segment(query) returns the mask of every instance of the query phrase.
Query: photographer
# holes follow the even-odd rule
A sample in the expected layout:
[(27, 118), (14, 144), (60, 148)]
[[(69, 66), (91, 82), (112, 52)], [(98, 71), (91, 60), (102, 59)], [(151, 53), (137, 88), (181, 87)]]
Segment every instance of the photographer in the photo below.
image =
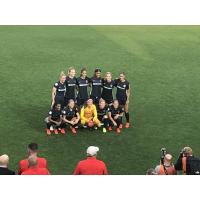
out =
[(200, 170), (199, 171), (200, 160), (196, 158), (193, 156), (193, 152), (191, 148), (189, 147), (184, 147), (180, 153), (180, 155), (175, 165), (175, 169), (178, 171), (182, 171), (182, 174), (185, 175), (198, 175)]
[(161, 175), (176, 175), (176, 171), (173, 164), (172, 163), (172, 155), (170, 154), (164, 154), (162, 158), (161, 156), (161, 164), (156, 167), (155, 170), (156, 174)]

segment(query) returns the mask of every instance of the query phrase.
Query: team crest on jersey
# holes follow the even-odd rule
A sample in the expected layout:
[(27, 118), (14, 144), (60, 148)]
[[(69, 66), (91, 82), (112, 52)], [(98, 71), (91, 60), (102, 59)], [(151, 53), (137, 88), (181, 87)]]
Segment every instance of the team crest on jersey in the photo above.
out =
[(58, 83), (55, 83), (55, 86), (58, 86)]
[(123, 85), (124, 89), (126, 86), (127, 85)]

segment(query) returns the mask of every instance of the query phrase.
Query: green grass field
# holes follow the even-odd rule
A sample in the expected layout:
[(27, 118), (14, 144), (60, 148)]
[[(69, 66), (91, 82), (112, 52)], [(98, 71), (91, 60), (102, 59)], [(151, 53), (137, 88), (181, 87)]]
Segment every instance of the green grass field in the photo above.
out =
[[(176, 158), (182, 146), (191, 145), (196, 155), (200, 155), (199, 141), (200, 137), (200, 26), (195, 26), (0, 26), (0, 103), (1, 107), (0, 116), (0, 154), (7, 153), (10, 157), (10, 168), (17, 170), (18, 161), (26, 156), (26, 145), (31, 142), (37, 142), (40, 147), (40, 155), (46, 157), (52, 174), (72, 174), (77, 162), (85, 157), (85, 150), (90, 145), (96, 145), (100, 147), (99, 158), (105, 161), (110, 174), (145, 174), (147, 168), (154, 167), (159, 161), (161, 147), (166, 147)], [(50, 94), (52, 86), (57, 79), (61, 70), (66, 70), (70, 66), (75, 66), (78, 72), (82, 66), (86, 66), (90, 76), (96, 66), (101, 66), (103, 73), (110, 70), (116, 77), (120, 71), (125, 71), (131, 84), (133, 94), (130, 100), (130, 110), (131, 120), (135, 125), (127, 130), (123, 130), (122, 134), (118, 136), (114, 133), (103, 134), (99, 131), (94, 132), (86, 131), (79, 131), (78, 135), (74, 136), (70, 134), (46, 137), (44, 119), (48, 113), (50, 102)]]

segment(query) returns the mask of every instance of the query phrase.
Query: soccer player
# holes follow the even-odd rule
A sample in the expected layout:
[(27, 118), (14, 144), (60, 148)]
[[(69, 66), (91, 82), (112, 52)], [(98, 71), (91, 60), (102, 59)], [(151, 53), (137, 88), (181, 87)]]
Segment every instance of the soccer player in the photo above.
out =
[(76, 74), (75, 68), (71, 67), (68, 70), (68, 77), (67, 75), (65, 83), (66, 87), (65, 100), (65, 105), (68, 105), (69, 100), (72, 99), (75, 101), (76, 99), (76, 85), (77, 81), (75, 76)]
[(65, 129), (66, 125), (70, 125), (71, 130), (73, 134), (76, 134), (77, 132), (75, 127), (77, 126), (80, 120), (80, 116), (78, 110), (78, 109), (75, 105), (75, 103), (73, 99), (71, 99), (68, 104), (67, 107), (66, 106), (62, 112), (63, 118), (64, 127), (63, 125), (63, 129), (64, 130), (60, 130), (64, 133), (65, 133)]
[[(128, 112), (129, 104), (130, 90), (130, 86), (129, 82), (125, 79), (125, 73), (123, 72), (119, 74), (119, 78), (115, 80), (115, 85), (117, 89), (116, 96), (116, 98), (119, 102), (120, 106), (122, 106), (124, 108), (126, 120), (126, 124), (125, 127), (128, 128), (130, 127), (129, 118), (129, 110)], [(121, 126), (120, 128), (122, 128), (122, 123)]]
[(76, 168), (73, 174), (76, 175), (108, 175), (107, 167), (103, 161), (97, 159), (97, 154), (99, 150), (99, 148), (94, 146), (89, 146), (91, 147), (88, 147), (86, 152), (87, 154), (87, 159), (83, 160), (78, 163)]
[(103, 88), (101, 97), (105, 100), (108, 105), (111, 105), (113, 100), (113, 94), (112, 92), (115, 85), (114, 79), (113, 81), (112, 78), (112, 74), (109, 72), (107, 72), (105, 78), (103, 79), (102, 86)]
[(109, 131), (111, 131), (113, 126), (117, 127), (116, 128), (116, 132), (119, 133), (121, 132), (120, 127), (120, 126), (122, 123), (122, 118), (124, 111), (124, 110), (119, 104), (118, 100), (114, 100), (112, 105), (109, 110), (108, 115), (110, 120), (110, 124)]
[(37, 166), (40, 168), (48, 168), (46, 159), (41, 157), (39, 157), (37, 156), (38, 152), (38, 144), (36, 143), (31, 143), (28, 145), (27, 152), (27, 156), (28, 158), (20, 161), (19, 164), (18, 174), (20, 175), (21, 174), (28, 169), (29, 165), (28, 164), (28, 159), (31, 156), (35, 156), (37, 159)]
[(88, 88), (90, 80), (89, 79), (87, 76), (87, 71), (84, 67), (81, 71), (80, 77), (77, 78), (77, 88), (78, 86), (77, 90), (78, 88), (77, 100), (77, 104), (79, 107), (83, 106), (85, 102), (88, 98)]
[(91, 128), (92, 127), (95, 125), (99, 127), (101, 126), (101, 124), (97, 117), (97, 112), (96, 107), (93, 103), (93, 100), (92, 99), (88, 99), (85, 106), (82, 107), (80, 115), (81, 117), (81, 123), (84, 127), (86, 125)]
[(99, 103), (100, 98), (101, 98), (102, 82), (101, 73), (101, 69), (97, 68), (96, 67), (94, 74), (94, 75), (90, 80), (90, 84), (92, 88), (91, 92), (90, 97), (91, 98), (93, 99), (93, 103), (96, 105), (100, 104)]
[(108, 116), (109, 106), (107, 105), (106, 104), (105, 100), (101, 98), (99, 102), (99, 105), (97, 107), (97, 114), (98, 118), (103, 125), (103, 132), (106, 133), (107, 131), (108, 126), (109, 128), (109, 120)]
[(61, 104), (56, 104), (49, 112), (49, 117), (46, 118), (45, 121), (47, 125), (47, 129), (46, 131), (47, 135), (51, 135), (51, 129), (50, 131), (51, 126), (55, 126), (54, 130), (54, 134), (58, 135), (58, 129), (61, 129), (61, 133), (64, 134), (62, 127), (62, 119)]
[(51, 107), (54, 108), (52, 107), (56, 104), (61, 104), (62, 107), (64, 107), (64, 100), (66, 88), (65, 81), (66, 77), (64, 73), (65, 72), (61, 72), (60, 76), (59, 81), (54, 84), (52, 91), (52, 103)]
[(38, 161), (36, 156), (35, 155), (31, 155), (28, 159), (28, 169), (21, 173), (23, 174), (20, 175), (50, 175), (50, 173), (47, 168), (40, 168), (38, 165)]

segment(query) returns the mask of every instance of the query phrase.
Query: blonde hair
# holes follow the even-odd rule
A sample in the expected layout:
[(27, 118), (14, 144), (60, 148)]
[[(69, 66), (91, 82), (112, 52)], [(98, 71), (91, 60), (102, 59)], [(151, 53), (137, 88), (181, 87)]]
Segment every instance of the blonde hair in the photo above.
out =
[(68, 75), (72, 70), (75, 70), (75, 68), (73, 67), (69, 67), (68, 71)]
[(111, 76), (111, 80), (112, 78), (112, 73), (110, 72), (106, 72), (104, 80), (105, 78), (106, 80), (106, 76), (109, 75)]

